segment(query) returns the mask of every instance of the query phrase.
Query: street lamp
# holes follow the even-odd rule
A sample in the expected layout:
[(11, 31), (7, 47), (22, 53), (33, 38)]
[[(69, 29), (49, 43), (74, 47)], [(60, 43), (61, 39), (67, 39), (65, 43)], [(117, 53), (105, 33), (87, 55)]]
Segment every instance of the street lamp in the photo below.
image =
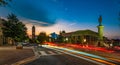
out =
[(83, 42), (86, 42), (86, 39), (83, 39)]
[(86, 47), (86, 39), (83, 39), (84, 44)]
[(64, 39), (67, 41), (68, 41), (68, 38)]
[(67, 42), (68, 40), (68, 38), (64, 38), (64, 42)]

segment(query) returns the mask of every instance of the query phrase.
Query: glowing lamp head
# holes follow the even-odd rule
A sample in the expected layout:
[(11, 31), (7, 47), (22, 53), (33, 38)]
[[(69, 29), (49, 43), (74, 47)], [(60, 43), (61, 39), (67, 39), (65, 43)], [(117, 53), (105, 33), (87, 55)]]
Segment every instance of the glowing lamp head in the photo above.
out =
[(84, 42), (86, 42), (86, 39), (83, 39)]

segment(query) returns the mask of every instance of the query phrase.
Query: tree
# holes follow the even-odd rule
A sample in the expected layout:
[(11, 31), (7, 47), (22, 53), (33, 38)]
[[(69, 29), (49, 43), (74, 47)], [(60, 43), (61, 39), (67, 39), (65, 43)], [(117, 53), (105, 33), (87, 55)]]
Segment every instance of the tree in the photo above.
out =
[(46, 41), (48, 37), (47, 36), (45, 32), (40, 32), (40, 33), (37, 38), (38, 41), (42, 44)]
[(63, 43), (64, 41), (64, 39), (63, 34), (67, 33), (63, 30), (62, 32), (61, 30), (58, 36), (58, 41), (59, 43)]
[(11, 0), (0, 0), (0, 6), (6, 6), (7, 5), (9, 1), (13, 1)]
[(1, 28), (3, 29), (3, 32), (4, 36), (8, 38), (9, 37), (13, 39), (15, 41), (22, 41), (26, 39), (27, 38), (27, 34), (26, 33), (27, 29), (23, 23), (19, 21), (19, 20), (16, 15), (12, 14), (10, 14), (7, 16), (7, 20), (4, 20), (3, 25), (5, 27)]
[(63, 34), (66, 33), (64, 29), (62, 32)]

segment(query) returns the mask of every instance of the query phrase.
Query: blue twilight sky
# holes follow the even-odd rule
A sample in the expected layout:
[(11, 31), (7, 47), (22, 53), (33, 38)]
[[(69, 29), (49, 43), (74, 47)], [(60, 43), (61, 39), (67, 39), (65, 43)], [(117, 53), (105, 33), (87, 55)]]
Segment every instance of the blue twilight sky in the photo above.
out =
[(69, 32), (79, 30), (90, 29), (97, 32), (98, 19), (99, 15), (102, 15), (103, 20), (102, 22), (105, 27), (104, 31), (105, 33), (104, 35), (110, 38), (120, 38), (120, 28), (118, 24), (120, 23), (120, 21), (118, 21), (118, 16), (120, 9), (120, 0), (12, 0), (14, 1), (10, 2), (8, 6), (4, 7), (0, 7), (0, 16), (4, 18), (10, 13), (12, 13), (16, 14), (19, 18), (19, 19), (25, 23), (28, 28), (28, 31), (30, 35), (31, 33), (31, 26), (34, 25), (35, 25), (37, 29), (36, 33), (37, 35), (40, 31), (44, 31), (48, 33), (48, 34), (52, 32), (56, 32), (57, 33), (61, 30), (66, 30), (66, 32)]

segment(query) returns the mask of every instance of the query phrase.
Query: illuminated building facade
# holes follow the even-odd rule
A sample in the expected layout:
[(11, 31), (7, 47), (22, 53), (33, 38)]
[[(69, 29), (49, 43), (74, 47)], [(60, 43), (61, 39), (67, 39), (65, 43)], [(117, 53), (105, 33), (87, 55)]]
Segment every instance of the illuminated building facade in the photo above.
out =
[(68, 43), (78, 43), (85, 44), (83, 43), (87, 44), (88, 44), (88, 43), (93, 45), (96, 44), (97, 44), (98, 38), (98, 33), (91, 30), (78, 30), (78, 31), (66, 33), (62, 34), (63, 38), (64, 36), (64, 41)]

